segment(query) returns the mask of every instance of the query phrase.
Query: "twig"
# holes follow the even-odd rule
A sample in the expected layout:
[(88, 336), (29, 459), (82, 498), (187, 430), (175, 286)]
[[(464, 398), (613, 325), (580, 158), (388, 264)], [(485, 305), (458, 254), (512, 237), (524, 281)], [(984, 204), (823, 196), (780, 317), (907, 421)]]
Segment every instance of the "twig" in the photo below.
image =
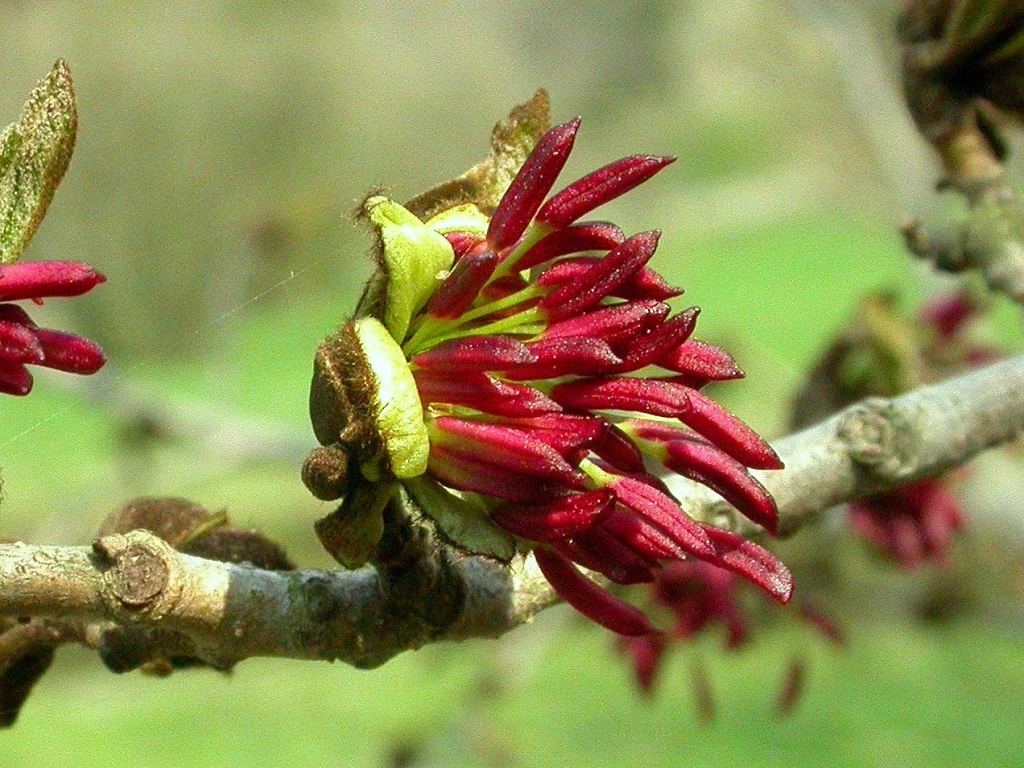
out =
[[(342, 660), (362, 668), (380, 665), (398, 653), (434, 641), (497, 636), (527, 621), (557, 600), (529, 557), (508, 564), (431, 545), (432, 537), (406, 533), (377, 566), (352, 572), (268, 571), (184, 555), (146, 531), (102, 537), (92, 548), (35, 546), (20, 543), (0, 545), (0, 616), (41, 616), (80, 626), (76, 634), (97, 645), (104, 629), (116, 625), (154, 631), (167, 656), (188, 654), (222, 669), (253, 655)], [(893, 399), (864, 401), (817, 425), (779, 441), (776, 446), (787, 465), (785, 471), (759, 474), (779, 502), (781, 531), (790, 535), (833, 505), (881, 492), (963, 463), (985, 448), (1010, 440), (1024, 430), (1024, 357), (1019, 357)], [(672, 480), (683, 505), (690, 513), (747, 535), (757, 531), (706, 488), (681, 480)]]
[(978, 126), (975, 119), (970, 118), (950, 136), (934, 141), (947, 173), (946, 185), (960, 193), (967, 202), (967, 215), (957, 220), (924, 224), (912, 218), (903, 223), (902, 230), (908, 249), (918, 257), (930, 260), (941, 270), (957, 273), (972, 269), (979, 270), (992, 290), (1004, 293), (1017, 303), (1024, 303), (1024, 207), (1009, 181), (1003, 164), (989, 140)]

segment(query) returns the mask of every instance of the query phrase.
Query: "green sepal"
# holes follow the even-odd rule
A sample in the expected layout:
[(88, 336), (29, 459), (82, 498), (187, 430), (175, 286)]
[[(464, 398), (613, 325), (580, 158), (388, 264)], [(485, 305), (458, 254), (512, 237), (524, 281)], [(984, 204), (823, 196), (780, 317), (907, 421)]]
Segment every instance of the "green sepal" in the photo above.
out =
[(404, 486), (418, 507), (433, 520), (442, 534), (452, 543), (468, 553), (484, 555), (508, 562), (516, 553), (515, 539), (492, 522), (489, 516), (487, 506), (476, 494), (458, 494), (446, 488), (428, 476), (423, 476), (405, 481)]
[(412, 373), (401, 349), (389, 331), (375, 318), (365, 317), (354, 321), (353, 329), (358, 339), (360, 348), (372, 375), (374, 389), (372, 407), (372, 417), (387, 454), (390, 471), (396, 478), (403, 479), (421, 475), (426, 471), (430, 445), (423, 414), (423, 408)]
[(32, 92), (18, 122), (7, 127), (0, 136), (0, 265), (12, 263), (19, 258), (38, 228), (71, 159), (77, 131), (77, 113), (70, 72), (65, 62), (58, 60), (47, 77), (42, 80)]
[(398, 203), (383, 196), (372, 196), (364, 202), (364, 212), (378, 230), (380, 236), (382, 265), (387, 274), (386, 294), (382, 320), (394, 339), (401, 343), (415, 314), (422, 309), (441, 283), (454, 262), (454, 252), (447, 240)]

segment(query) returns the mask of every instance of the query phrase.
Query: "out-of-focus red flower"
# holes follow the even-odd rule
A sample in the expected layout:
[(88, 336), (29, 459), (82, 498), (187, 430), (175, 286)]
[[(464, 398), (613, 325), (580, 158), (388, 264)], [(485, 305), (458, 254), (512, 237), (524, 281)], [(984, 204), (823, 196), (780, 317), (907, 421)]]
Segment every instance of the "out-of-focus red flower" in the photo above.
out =
[(851, 525), (856, 533), (894, 559), (904, 568), (913, 569), (924, 563), (944, 563), (953, 535), (963, 527), (964, 514), (959, 501), (941, 480), (925, 479), (849, 505)]
[[(863, 301), (858, 315), (826, 352), (801, 394), (794, 401), (794, 427), (802, 427), (866, 397), (894, 397), (915, 387), (942, 380), (970, 368), (999, 359), (999, 352), (979, 341), (972, 325), (984, 309), (983, 301), (968, 291), (963, 290), (929, 299), (914, 316), (901, 311), (892, 295), (871, 295)], [(944, 561), (955, 534), (964, 527), (965, 513), (949, 482), (963, 470), (959, 470), (943, 478), (922, 480), (848, 505), (853, 531), (905, 568)]]
[[(665, 654), (675, 647), (691, 641), (699, 634), (721, 626), (725, 633), (725, 645), (728, 650), (736, 650), (746, 645), (750, 638), (755, 619), (746, 604), (748, 593), (755, 594), (736, 574), (706, 562), (689, 561), (672, 563), (659, 571), (655, 582), (650, 588), (650, 598), (655, 609), (671, 616), (671, 624), (665, 632), (619, 639), (619, 647), (632, 661), (635, 677), (642, 693), (652, 694)], [(816, 629), (824, 638), (836, 644), (844, 643), (842, 632), (830, 618), (809, 604), (799, 604), (795, 617)], [(797, 657), (788, 668), (778, 699), (779, 710), (786, 713), (795, 703), (800, 693), (804, 662)], [(699, 658), (694, 660), (693, 681), (698, 710), (705, 719), (714, 711), (713, 697), (705, 670), (700, 666)]]
[[(941, 479), (924, 479), (849, 505), (851, 525), (856, 533), (909, 571), (925, 563), (941, 564), (945, 562), (953, 537), (964, 526), (965, 514), (957, 495), (949, 488), (949, 476)], [(968, 292), (957, 292), (929, 300), (920, 310), (919, 321), (925, 333), (922, 355), (929, 378), (939, 379), (951, 374), (998, 359), (998, 352), (975, 341), (969, 333), (970, 323), (976, 319), (981, 309), (980, 302)]]
[(26, 366), (38, 365), (76, 374), (93, 374), (106, 362), (103, 352), (95, 343), (74, 335), (37, 326), (21, 306), (8, 302), (29, 300), (41, 305), (43, 298), (79, 296), (106, 280), (102, 275), (87, 265), (72, 262), (45, 261), (9, 264), (0, 267), (0, 393), (26, 396), (32, 388), (33, 379)]

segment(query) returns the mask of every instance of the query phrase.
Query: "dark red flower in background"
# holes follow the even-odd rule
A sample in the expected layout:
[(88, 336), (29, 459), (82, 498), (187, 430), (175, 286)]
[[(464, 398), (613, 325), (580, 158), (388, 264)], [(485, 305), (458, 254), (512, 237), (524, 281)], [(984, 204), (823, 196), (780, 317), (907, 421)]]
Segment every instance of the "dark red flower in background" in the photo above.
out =
[(924, 479), (877, 496), (849, 504), (850, 523), (857, 534), (894, 559), (904, 568), (912, 569), (926, 562), (940, 564), (944, 562), (953, 536), (963, 527), (964, 515), (959, 499), (947, 487), (945, 480)]
[[(720, 626), (725, 631), (725, 645), (728, 650), (738, 650), (747, 644), (757, 620), (748, 603), (748, 598), (756, 594), (736, 574), (706, 562), (690, 561), (673, 563), (660, 570), (649, 594), (654, 611), (668, 614), (672, 621), (665, 632), (619, 639), (619, 647), (631, 660), (636, 681), (642, 693), (653, 693), (666, 653), (695, 639), (699, 635)], [(799, 655), (789, 665), (777, 699), (780, 712), (788, 712), (796, 702), (802, 689), (805, 662)], [(844, 643), (842, 633), (831, 619), (808, 604), (797, 605), (795, 617), (835, 644)], [(714, 713), (714, 698), (706, 672), (697, 657), (691, 666), (697, 710), (705, 720)]]
[(11, 264), (0, 267), (0, 392), (16, 395), (27, 395), (32, 387), (33, 379), (26, 366), (37, 365), (77, 374), (91, 374), (99, 370), (106, 360), (103, 352), (95, 343), (74, 335), (37, 326), (20, 306), (9, 302), (28, 299), (40, 305), (45, 297), (71, 297), (84, 294), (106, 279), (88, 265), (70, 262), (44, 261)]
[[(974, 323), (985, 310), (984, 300), (965, 289), (929, 299), (913, 315), (903, 311), (892, 293), (865, 296), (855, 317), (832, 343), (794, 401), (793, 427), (802, 428), (867, 397), (895, 397), (913, 388), (940, 381), (971, 368), (999, 359), (1001, 353), (979, 340)], [(942, 478), (924, 479), (848, 505), (852, 530), (886, 556), (908, 570), (924, 563), (943, 563), (956, 534), (964, 527), (965, 513), (951, 483), (965, 470), (959, 469)]]
[[(950, 480), (961, 472), (954, 472), (944, 478), (924, 479), (849, 505), (851, 526), (857, 534), (909, 571), (925, 563), (940, 564), (945, 562), (954, 537), (963, 527), (966, 516), (960, 500), (950, 486)], [(982, 308), (979, 300), (965, 290), (931, 299), (920, 309), (918, 321), (925, 335), (921, 352), (928, 378), (937, 380), (967, 369), (994, 361), (1000, 356), (996, 350), (978, 343), (969, 333), (971, 323), (977, 319)]]

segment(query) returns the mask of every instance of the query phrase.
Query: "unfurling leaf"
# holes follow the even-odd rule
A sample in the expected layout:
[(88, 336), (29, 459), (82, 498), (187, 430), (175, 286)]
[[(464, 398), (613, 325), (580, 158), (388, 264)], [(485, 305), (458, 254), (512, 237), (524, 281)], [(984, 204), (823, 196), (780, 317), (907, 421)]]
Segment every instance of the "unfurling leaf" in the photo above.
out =
[(17, 260), (35, 233), (70, 162), (77, 132), (77, 114), (70, 72), (64, 60), (58, 60), (49, 74), (33, 90), (18, 122), (7, 127), (0, 136), (0, 266)]

